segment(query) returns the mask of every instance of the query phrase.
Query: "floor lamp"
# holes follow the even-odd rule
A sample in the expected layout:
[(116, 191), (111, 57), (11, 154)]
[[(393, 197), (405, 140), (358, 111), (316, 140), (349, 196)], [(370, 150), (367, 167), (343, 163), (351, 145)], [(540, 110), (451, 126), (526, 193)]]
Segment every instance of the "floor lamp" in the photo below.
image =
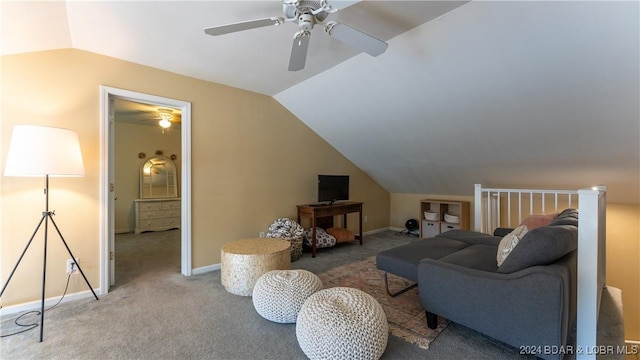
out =
[[(42, 281), (41, 316), (40, 325), (40, 343), (43, 339), (46, 276), (48, 231), (49, 223), (54, 227), (71, 258), (76, 260), (53, 218), (55, 211), (49, 211), (49, 177), (71, 177), (84, 176), (83, 160), (77, 133), (71, 130), (51, 127), (24, 125), (19, 125), (14, 127), (7, 158), (4, 175), (26, 177), (45, 176), (45, 207), (40, 220), (26, 246), (10, 274), (0, 293), (1, 297), (41, 226), (44, 224), (44, 247)], [(81, 268), (76, 262), (77, 268), (97, 301), (98, 298)]]

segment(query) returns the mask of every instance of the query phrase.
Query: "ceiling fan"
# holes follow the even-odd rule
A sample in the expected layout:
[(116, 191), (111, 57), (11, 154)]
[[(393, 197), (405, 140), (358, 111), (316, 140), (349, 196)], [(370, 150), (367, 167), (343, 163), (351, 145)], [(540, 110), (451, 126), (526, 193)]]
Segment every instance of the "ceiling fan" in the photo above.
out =
[(171, 123), (174, 118), (173, 111), (170, 109), (165, 109), (161, 108), (157, 110), (158, 114), (159, 119), (160, 117), (159, 124), (160, 126), (165, 129), (171, 127)]
[(180, 124), (181, 120), (181, 114), (174, 112), (174, 110), (166, 108), (159, 108), (152, 110), (137, 110), (138, 112), (151, 115), (150, 117), (141, 118), (144, 120), (148, 120), (157, 121), (158, 125), (162, 128), (163, 132), (168, 129), (174, 124)]
[(305, 66), (311, 31), (315, 24), (321, 25), (327, 35), (334, 37), (343, 42), (372, 56), (377, 56), (385, 52), (388, 47), (387, 43), (361, 31), (344, 24), (335, 21), (323, 22), (329, 15), (338, 11), (326, 2), (327, 0), (316, 1), (298, 0), (282, 0), (284, 17), (271, 17), (211, 27), (204, 30), (206, 34), (215, 36), (262, 27), (280, 25), (286, 22), (297, 22), (299, 30), (294, 35), (288, 70), (295, 71), (302, 70)]

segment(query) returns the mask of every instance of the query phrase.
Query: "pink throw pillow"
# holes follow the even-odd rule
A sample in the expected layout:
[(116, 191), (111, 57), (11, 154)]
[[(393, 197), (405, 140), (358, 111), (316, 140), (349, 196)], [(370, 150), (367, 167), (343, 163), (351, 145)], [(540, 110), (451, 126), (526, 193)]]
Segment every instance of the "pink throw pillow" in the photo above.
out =
[(538, 214), (530, 215), (524, 219), (520, 225), (526, 225), (529, 231), (530, 231), (536, 228), (545, 226), (549, 225), (552, 221), (559, 213), (555, 213), (553, 214)]

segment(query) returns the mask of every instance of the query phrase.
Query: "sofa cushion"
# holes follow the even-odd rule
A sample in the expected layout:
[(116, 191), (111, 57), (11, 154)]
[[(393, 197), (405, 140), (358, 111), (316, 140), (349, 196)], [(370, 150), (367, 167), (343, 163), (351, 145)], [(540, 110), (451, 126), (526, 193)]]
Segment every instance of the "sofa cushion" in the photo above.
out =
[(526, 225), (521, 225), (503, 237), (498, 246), (497, 254), (496, 258), (497, 262), (497, 266), (501, 266), (504, 261), (511, 252), (516, 246), (521, 238), (523, 238), (529, 229)]
[(475, 244), (438, 259), (439, 262), (443, 262), (481, 271), (496, 272), (497, 268), (496, 259), (496, 246), (483, 244)]
[(514, 230), (514, 228), (501, 227), (497, 227), (499, 228), (494, 229), (493, 235), (496, 236), (503, 237), (505, 236)]
[(376, 265), (378, 269), (400, 276), (413, 281), (417, 281), (417, 271), (420, 260), (424, 258), (438, 259), (449, 254), (469, 246), (466, 242), (435, 237), (422, 240), (417, 240), (409, 244), (386, 250), (377, 254), (376, 261)]
[(501, 239), (501, 237), (483, 233), (474, 231), (464, 230), (451, 230), (439, 234), (434, 237), (437, 238), (444, 238), (462, 241), (469, 244), (479, 244), (492, 245), (497, 246)]
[(554, 218), (550, 224), (551, 226), (556, 225), (569, 225), (578, 226), (578, 210), (570, 208), (561, 212), (558, 216)]
[(524, 269), (532, 266), (543, 265), (547, 265), (562, 257), (577, 248), (578, 232), (576, 226), (568, 225), (552, 225), (538, 228), (530, 231), (523, 237), (498, 269), (499, 273), (510, 273)]

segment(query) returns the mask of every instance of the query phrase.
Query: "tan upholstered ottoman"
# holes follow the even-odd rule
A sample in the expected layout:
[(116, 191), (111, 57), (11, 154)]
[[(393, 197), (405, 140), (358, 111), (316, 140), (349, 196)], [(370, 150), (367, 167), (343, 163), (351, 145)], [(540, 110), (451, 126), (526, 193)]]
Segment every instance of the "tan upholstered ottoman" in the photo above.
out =
[(221, 282), (227, 291), (234, 294), (244, 296), (248, 296), (252, 295), (254, 286), (258, 279), (264, 274), (272, 270), (286, 270), (290, 268), (291, 256), (289, 242), (281, 239), (261, 238), (249, 238), (230, 242), (223, 245), (221, 249)]

